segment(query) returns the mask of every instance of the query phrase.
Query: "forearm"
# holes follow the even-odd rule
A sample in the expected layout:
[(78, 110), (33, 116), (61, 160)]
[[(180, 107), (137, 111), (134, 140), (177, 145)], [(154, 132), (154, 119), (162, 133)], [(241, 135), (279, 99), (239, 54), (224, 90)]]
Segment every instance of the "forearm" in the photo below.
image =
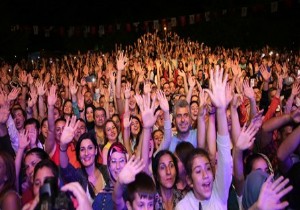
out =
[(232, 120), (231, 127), (231, 135), (234, 145), (237, 140), (240, 134), (241, 129), (240, 125), (239, 118), (238, 114), (237, 109), (231, 106), (231, 122)]
[(250, 119), (248, 120), (250, 120), (256, 115), (257, 111), (255, 98), (249, 99), (250, 101)]
[(166, 112), (164, 115), (164, 138), (160, 145), (160, 146), (156, 152), (156, 153), (161, 150), (168, 150), (170, 146), (172, 138), (172, 129), (171, 125), (170, 116), (169, 112)]
[(190, 104), (193, 90), (193, 88), (191, 85), (187, 93), (186, 100), (188, 103), (189, 104)]
[(112, 197), (116, 210), (123, 210), (125, 206), (125, 203), (123, 199), (123, 194), (125, 186), (126, 185), (124, 185), (117, 180), (116, 185), (115, 183), (114, 189), (112, 195)]
[(205, 132), (206, 127), (205, 124), (205, 114), (201, 115), (203, 116), (199, 115), (198, 114), (197, 121), (197, 140), (198, 148), (201, 148), (205, 149), (205, 135), (206, 137)]
[(240, 150), (235, 147), (234, 146), (233, 153), (233, 167), (234, 181), (234, 185), (238, 196), (241, 196), (243, 192), (244, 180), (244, 172), (243, 155), (243, 151)]
[(151, 128), (145, 128), (144, 126), (143, 131), (142, 146), (141, 151), (141, 155), (140, 155), (145, 165), (145, 167), (143, 171), (147, 173), (148, 174), (150, 174), (148, 164), (149, 166), (149, 151), (151, 135)]
[(120, 99), (121, 97), (121, 79), (122, 73), (121, 71), (117, 71), (116, 86), (116, 94), (115, 94), (117, 99)]
[(208, 124), (207, 133), (207, 146), (210, 157), (213, 162), (216, 162), (213, 160), (216, 160), (216, 135), (215, 118), (215, 114), (209, 114)]
[(38, 107), (39, 111), (38, 109), (39, 113), (40, 119), (44, 119), (45, 117), (45, 106), (43, 96), (38, 96)]
[(54, 106), (48, 106), (48, 134), (47, 138), (45, 142), (45, 151), (49, 154), (51, 154), (52, 153), (55, 146), (55, 135), (54, 131), (55, 127), (54, 112)]
[(217, 124), (218, 134), (222, 136), (224, 136), (228, 135), (228, 125), (226, 115), (226, 109), (224, 108), (217, 108), (216, 113), (217, 113), (216, 117), (217, 115)]
[(130, 156), (131, 156), (133, 151), (132, 151), (131, 147), (130, 138), (130, 127), (124, 127), (123, 137), (124, 143), (124, 145), (129, 155)]
[(263, 132), (271, 132), (291, 122), (292, 122), (292, 120), (290, 114), (284, 114), (278, 117), (273, 117), (263, 123), (262, 128)]

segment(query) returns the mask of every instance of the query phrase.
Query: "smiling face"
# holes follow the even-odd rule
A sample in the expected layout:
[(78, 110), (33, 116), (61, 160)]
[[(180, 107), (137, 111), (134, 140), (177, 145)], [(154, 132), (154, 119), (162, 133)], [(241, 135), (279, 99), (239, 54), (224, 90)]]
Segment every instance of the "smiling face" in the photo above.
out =
[(113, 179), (116, 180), (117, 180), (118, 176), (120, 172), (123, 168), (125, 165), (127, 161), (126, 156), (124, 153), (118, 152), (114, 152), (110, 157), (109, 166), (109, 170)]
[(164, 154), (160, 159), (158, 165), (158, 182), (160, 183), (161, 187), (169, 189), (173, 187), (175, 183), (176, 179), (176, 171), (175, 164), (172, 158), (169, 154)]
[(41, 132), (44, 138), (46, 139), (48, 135), (48, 122), (46, 119), (43, 123), (41, 128)]
[(25, 161), (25, 169), (26, 175), (28, 179), (32, 184), (33, 182), (34, 167), (37, 166), (35, 165), (41, 161), (41, 159), (35, 154), (33, 153), (26, 156)]
[(19, 109), (15, 111), (14, 116), (14, 120), (17, 130), (20, 130), (24, 127), (25, 117), (23, 114), (23, 112)]
[(212, 193), (213, 181), (213, 174), (211, 166), (209, 161), (206, 156), (198, 155), (194, 157), (192, 165), (192, 173), (190, 178), (191, 186), (193, 189), (196, 198), (200, 200), (205, 200), (210, 199)]
[(69, 101), (68, 101), (64, 104), (63, 113), (66, 115), (71, 115), (72, 113), (72, 103)]
[(86, 110), (86, 121), (89, 122), (93, 122), (94, 120), (94, 112), (92, 108), (93, 107), (88, 107)]
[(176, 111), (176, 115), (175, 119), (176, 127), (178, 132), (185, 133), (189, 131), (190, 125), (190, 118), (189, 111), (188, 107), (178, 107), (178, 109)]
[(134, 118), (132, 118), (131, 123), (131, 131), (133, 135), (137, 135), (139, 133), (140, 129), (140, 124), (138, 120)]
[(80, 148), (80, 154), (79, 152), (80, 161), (84, 167), (88, 167), (93, 165), (94, 163), (95, 165), (95, 157), (97, 153), (96, 147), (90, 139), (84, 139), (81, 141)]
[(105, 128), (105, 133), (108, 140), (108, 141), (112, 143), (116, 141), (118, 135), (118, 131), (114, 123), (112, 122), (107, 122)]

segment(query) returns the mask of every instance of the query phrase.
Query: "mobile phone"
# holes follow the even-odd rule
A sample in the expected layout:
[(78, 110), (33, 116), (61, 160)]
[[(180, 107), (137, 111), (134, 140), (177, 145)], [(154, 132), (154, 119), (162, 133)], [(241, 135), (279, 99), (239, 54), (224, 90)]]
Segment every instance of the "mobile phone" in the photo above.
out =
[(250, 86), (253, 88), (255, 85), (255, 80), (256, 79), (252, 78), (250, 80)]

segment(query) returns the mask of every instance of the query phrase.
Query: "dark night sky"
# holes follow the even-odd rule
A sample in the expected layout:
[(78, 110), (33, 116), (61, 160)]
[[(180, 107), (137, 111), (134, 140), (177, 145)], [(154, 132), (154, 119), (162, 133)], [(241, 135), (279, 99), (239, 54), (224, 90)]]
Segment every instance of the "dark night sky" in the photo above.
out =
[(135, 21), (175, 16), (203, 12), (207, 9), (215, 8), (228, 8), (233, 6), (249, 4), (250, 0), (245, 0), (241, 1), (235, 0), (175, 0), (171, 1), (155, 0), (149, 1), (145, 0), (139, 2), (131, 0), (116, 1), (102, 0), (87, 0), (83, 1), (65, 0), (2, 0), (0, 3), (1, 8), (6, 8), (2, 10), (8, 21), (13, 23), (30, 24), (89, 24), (118, 22)]

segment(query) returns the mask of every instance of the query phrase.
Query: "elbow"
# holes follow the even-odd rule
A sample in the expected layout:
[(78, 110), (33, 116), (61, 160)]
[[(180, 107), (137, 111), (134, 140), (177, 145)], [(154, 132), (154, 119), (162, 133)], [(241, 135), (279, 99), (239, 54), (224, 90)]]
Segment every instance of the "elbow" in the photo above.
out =
[(280, 147), (277, 151), (277, 157), (280, 162), (284, 162), (287, 157), (287, 155), (283, 152), (281, 148)]

